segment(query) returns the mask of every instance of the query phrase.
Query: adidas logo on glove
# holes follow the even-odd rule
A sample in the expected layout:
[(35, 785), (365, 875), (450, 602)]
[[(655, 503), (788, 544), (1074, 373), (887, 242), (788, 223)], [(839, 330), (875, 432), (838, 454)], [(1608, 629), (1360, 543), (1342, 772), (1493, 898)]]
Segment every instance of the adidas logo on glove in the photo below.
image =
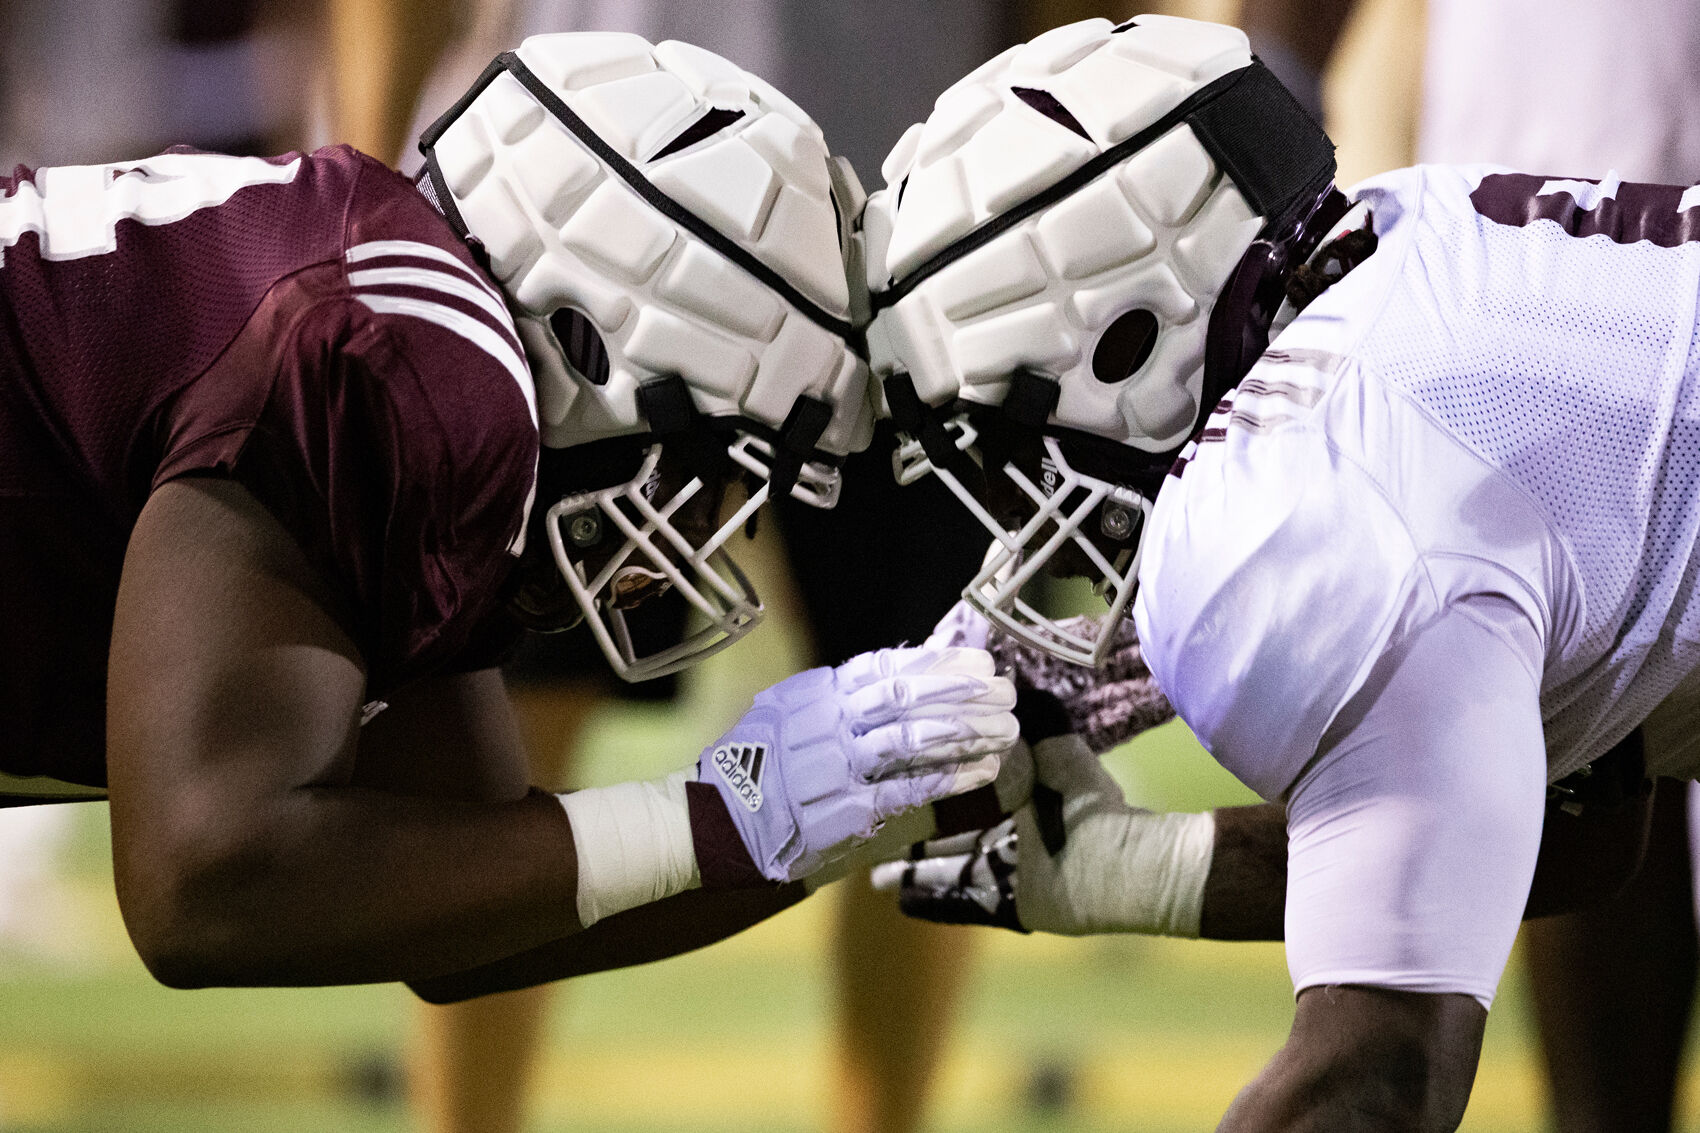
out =
[(710, 753), (713, 765), (741, 802), (752, 813), (759, 811), (762, 805), (761, 777), (767, 751), (766, 744), (732, 743), (718, 746)]

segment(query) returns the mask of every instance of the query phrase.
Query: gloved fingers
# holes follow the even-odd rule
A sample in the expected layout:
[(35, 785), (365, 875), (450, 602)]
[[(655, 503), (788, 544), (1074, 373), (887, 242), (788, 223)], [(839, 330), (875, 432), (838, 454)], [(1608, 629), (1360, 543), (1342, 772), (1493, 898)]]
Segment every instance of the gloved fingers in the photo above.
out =
[(923, 646), (878, 650), (853, 657), (833, 670), (836, 686), (840, 692), (848, 692), (868, 684), (894, 677), (905, 677), (926, 674), (948, 674), (989, 679), (996, 672), (991, 655), (982, 648)]
[(992, 782), (996, 774), (998, 759), (996, 755), (988, 755), (976, 760), (957, 762), (942, 768), (917, 770), (908, 774), (892, 776), (871, 784), (870, 807), (878, 822), (883, 822), (906, 811), (968, 792)]
[(1013, 717), (1006, 712), (989, 715), (964, 715), (952, 717), (929, 717), (895, 722), (848, 739), (848, 755), (852, 771), (865, 783), (954, 765), (990, 756), (995, 776), (997, 757), (1015, 742), (1018, 730)]
[(1012, 814), (995, 825), (986, 828), (937, 837), (913, 843), (908, 849), (909, 860), (917, 860), (961, 855), (989, 849), (1004, 850), (1014, 845), (1016, 821)]
[(988, 674), (983, 676), (951, 673), (900, 676), (870, 683), (842, 696), (842, 710), (853, 731), (864, 732), (906, 717), (951, 716), (966, 713), (1002, 712), (1013, 708), (1016, 698), (1015, 687), (1008, 680)]
[(1007, 820), (993, 829), (927, 844), (961, 843), (964, 838), (973, 839), (967, 852), (934, 854), (910, 861), (884, 863), (874, 869), (870, 880), (878, 890), (898, 890), (900, 909), (908, 916), (944, 923), (993, 925), (1025, 932), (1017, 915), (1013, 882), (1016, 865), (1017, 841), (1012, 822)]
[(1004, 900), (1000, 891), (975, 888), (958, 888), (940, 891), (902, 889), (899, 893), (899, 909), (906, 916), (935, 923), (1000, 927), (1023, 933), (1027, 932), (1017, 918), (1014, 902)]

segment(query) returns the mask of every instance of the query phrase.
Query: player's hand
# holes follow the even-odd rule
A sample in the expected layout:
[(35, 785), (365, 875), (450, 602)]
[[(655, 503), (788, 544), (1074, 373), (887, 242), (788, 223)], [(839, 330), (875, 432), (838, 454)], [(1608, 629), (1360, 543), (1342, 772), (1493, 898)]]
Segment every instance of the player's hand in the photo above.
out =
[[(1125, 617), (1114, 624), (1115, 639), (1103, 666), (1094, 670), (1042, 653), (1012, 637), (993, 632), (987, 644), (1001, 673), (1010, 676), (1019, 689), (1047, 692), (1059, 700), (1068, 714), (1070, 730), (1079, 735), (1093, 752), (1102, 753), (1173, 717), (1174, 711), (1145, 664), (1133, 620)], [(1069, 631), (1095, 640), (1104, 629), (1103, 619), (1081, 616), (1060, 623)]]
[(1038, 778), (1031, 801), (1002, 822), (984, 829), (916, 844), (910, 860), (877, 865), (871, 878), (876, 889), (897, 889), (901, 908), (909, 915), (945, 923), (972, 923), (1072, 935), (1101, 932), (1134, 932), (1196, 937), (1215, 828), (1210, 815), (1157, 814), (1127, 805), (1118, 786), (1077, 735), (1067, 734), (1037, 741), (1032, 747)]
[[(807, 670), (757, 695), (752, 708), (728, 733), (702, 753), (695, 777), (716, 788), (745, 851), (761, 875), (771, 881), (798, 881), (867, 842), (893, 815), (994, 782), (1001, 753), (1017, 739), (1014, 687), (994, 674), (991, 657), (982, 649), (921, 647), (864, 653), (839, 667)], [(698, 838), (699, 862), (708, 857)]]

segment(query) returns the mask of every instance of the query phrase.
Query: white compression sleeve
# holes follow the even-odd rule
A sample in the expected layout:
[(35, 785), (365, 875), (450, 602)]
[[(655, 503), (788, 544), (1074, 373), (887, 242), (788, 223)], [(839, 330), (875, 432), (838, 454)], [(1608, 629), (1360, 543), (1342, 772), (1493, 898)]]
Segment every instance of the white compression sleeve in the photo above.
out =
[(1296, 991), (1314, 985), (1353, 984), (1417, 992), (1467, 994), (1490, 1006), (1521, 918), (1534, 868), (1544, 814), (1546, 758), (1539, 708), (1539, 645), (1525, 619), (1521, 627), (1495, 599), (1477, 598), (1450, 609), (1382, 659), (1331, 728), (1314, 763), (1298, 781), (1288, 800), (1289, 872), (1286, 907), (1287, 956)]
[(587, 928), (599, 919), (700, 886), (700, 877), (692, 838), (685, 786), (694, 769), (684, 769), (660, 779), (581, 790), (557, 796), (569, 818), (577, 856), (577, 911), (581, 926)]

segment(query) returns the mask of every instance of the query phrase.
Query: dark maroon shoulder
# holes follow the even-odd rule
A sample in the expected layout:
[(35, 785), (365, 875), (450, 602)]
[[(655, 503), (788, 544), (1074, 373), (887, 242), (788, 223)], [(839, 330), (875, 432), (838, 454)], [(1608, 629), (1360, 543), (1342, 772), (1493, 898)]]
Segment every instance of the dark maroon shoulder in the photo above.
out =
[[(232, 452), (219, 458), (274, 512), (344, 594), (377, 693), (450, 663), (489, 614), (512, 563), (532, 493), (538, 442), (532, 380), (503, 299), (439, 215), (409, 182), (374, 162), (362, 161), (339, 260), (294, 277), (269, 301), (252, 340), (269, 358), (268, 396), (251, 432), (211, 444)], [(230, 356), (239, 369), (252, 368), (236, 350)], [(208, 453), (201, 451), (191, 463), (204, 466)]]
[[(510, 565), (535, 475), (537, 440), (529, 376), (501, 298), (444, 221), (404, 178), (345, 147), (264, 160), (179, 152), (112, 166), (20, 171), (0, 180), (0, 495), (0, 579), (38, 611), (41, 634), (30, 638), (23, 618), (0, 616), (0, 651), (21, 660), (4, 671), (2, 767), (98, 775), (105, 649), (125, 542), (149, 491), (177, 475), (239, 476), (286, 525), (347, 599), (348, 616), (380, 690), (447, 663), (484, 618)], [(71, 671), (36, 661), (45, 642)]]

